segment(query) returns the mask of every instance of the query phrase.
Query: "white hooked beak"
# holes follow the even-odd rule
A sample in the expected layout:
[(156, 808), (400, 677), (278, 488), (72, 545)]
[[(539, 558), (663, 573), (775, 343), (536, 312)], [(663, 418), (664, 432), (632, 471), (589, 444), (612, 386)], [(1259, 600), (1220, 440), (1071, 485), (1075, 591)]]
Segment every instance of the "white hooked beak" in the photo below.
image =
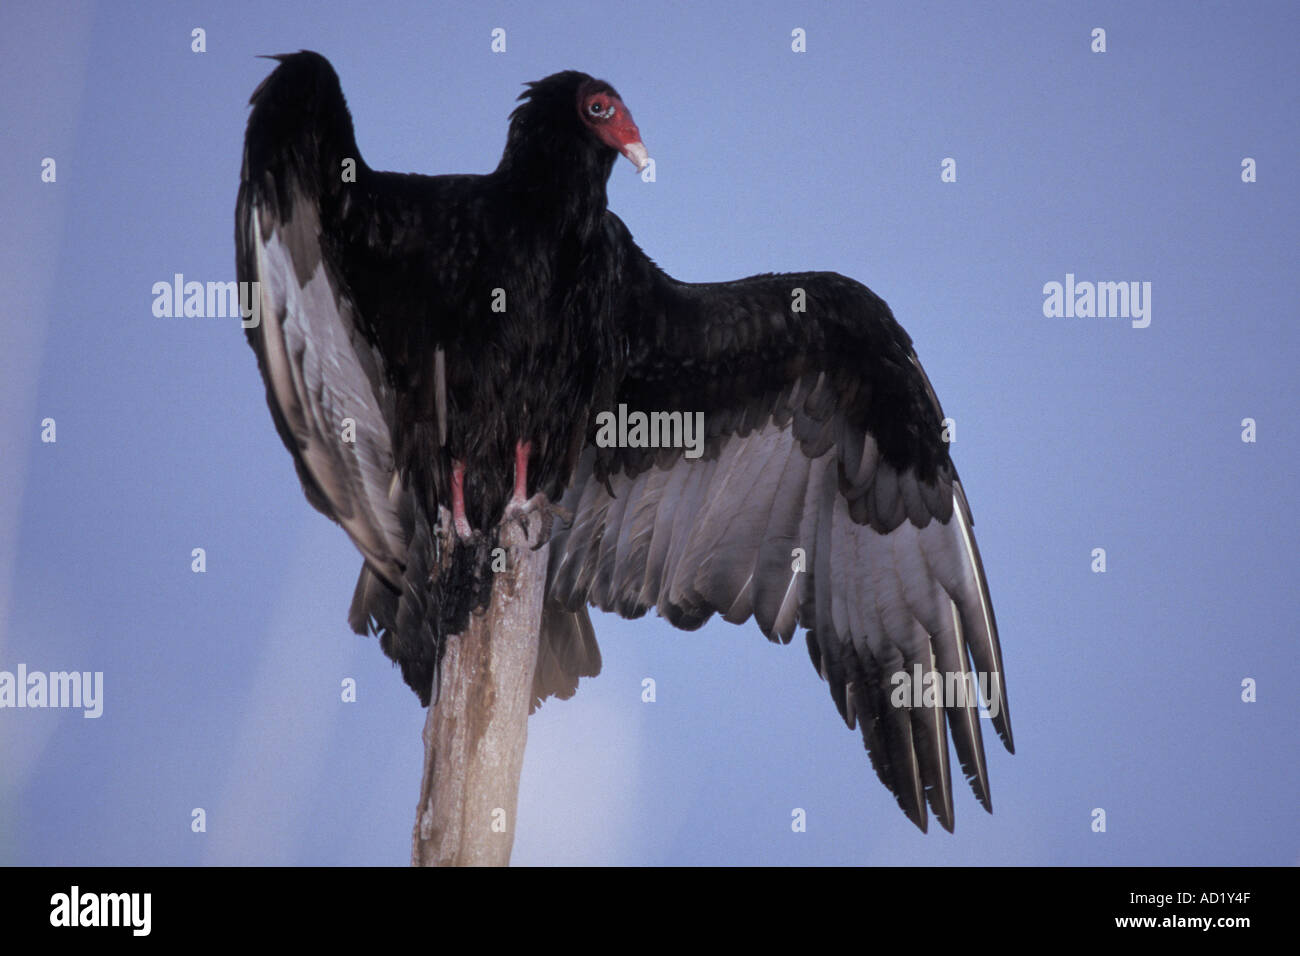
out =
[(642, 142), (636, 141), (626, 145), (621, 149), (622, 154), (636, 165), (638, 172), (642, 171), (650, 164), (650, 157), (646, 148)]

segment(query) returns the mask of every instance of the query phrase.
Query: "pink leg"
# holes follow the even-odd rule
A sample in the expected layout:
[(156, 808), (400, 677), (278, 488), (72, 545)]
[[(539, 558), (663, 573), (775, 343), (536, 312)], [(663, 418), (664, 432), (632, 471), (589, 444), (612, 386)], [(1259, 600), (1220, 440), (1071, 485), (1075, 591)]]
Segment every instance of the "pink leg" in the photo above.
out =
[[(513, 495), (505, 510), (505, 519), (519, 521), (534, 550), (540, 547), (550, 540), (553, 521), (557, 515), (567, 522), (572, 522), (573, 514), (549, 502), (541, 490), (531, 498), (527, 498), (528, 484), (528, 462), (532, 447), (531, 442), (521, 441), (516, 443), (515, 460), (515, 477)], [(535, 514), (540, 520), (536, 535), (529, 531), (529, 517)]]
[(463, 462), (453, 460), (452, 487), (452, 511), (454, 527), (459, 537), (466, 539), (472, 537), (472, 531), (466, 515), (464, 492), (464, 479), (465, 467)]
[(531, 451), (531, 442), (517, 442), (515, 457), (515, 480), (513, 498), (513, 503), (522, 504), (527, 500), (527, 471), (528, 461)]

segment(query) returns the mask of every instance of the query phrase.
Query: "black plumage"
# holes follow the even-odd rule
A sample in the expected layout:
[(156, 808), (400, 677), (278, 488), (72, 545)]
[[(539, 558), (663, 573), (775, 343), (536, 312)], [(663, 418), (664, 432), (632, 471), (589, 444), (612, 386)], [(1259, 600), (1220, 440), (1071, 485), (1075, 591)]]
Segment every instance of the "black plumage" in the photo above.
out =
[[(1012, 746), (996, 624), (964, 494), (941, 434), (942, 411), (908, 338), (883, 300), (859, 283), (834, 273), (763, 275), (728, 283), (680, 283), (664, 273), (637, 247), (623, 222), (607, 209), (605, 185), (620, 151), (640, 166), (646, 154), (624, 105), (610, 85), (571, 71), (529, 85), (511, 119), (506, 149), (496, 171), (482, 176), (421, 176), (375, 172), (361, 161), (337, 77), (325, 59), (306, 52), (287, 56), (252, 96), (236, 225), (239, 278), (261, 283), (263, 322), (248, 333), (267, 384), (269, 405), (312, 504), (343, 525), (365, 557), (349, 620), (358, 631), (373, 630), (427, 705), (443, 643), (489, 595), (484, 566), (496, 528), (519, 504), (514, 452), (525, 449), (527, 486), (573, 514), (550, 538), (548, 587), (534, 697), (568, 696), (601, 666), (587, 605), (635, 618), (653, 607), (676, 627), (695, 629), (716, 613), (735, 623), (753, 617), (768, 639), (786, 642), (803, 626), (811, 658), (847, 724), (860, 728), (874, 767), (910, 818), (924, 830), (927, 804), (949, 830), (953, 819), (947, 733), (978, 800), (991, 809), (977, 701), (920, 708), (891, 705), (895, 674), (913, 669), (994, 675), (992, 723), (1009, 750)], [(679, 448), (607, 447), (598, 442), (598, 414), (622, 406), (633, 412), (702, 412), (706, 439), (698, 458)], [(463, 468), (465, 514), (473, 534), (440, 534), (439, 511), (453, 506), (456, 468)], [(355, 443), (338, 438), (344, 417), (356, 422)], [(355, 182), (340, 172), (355, 160)]]

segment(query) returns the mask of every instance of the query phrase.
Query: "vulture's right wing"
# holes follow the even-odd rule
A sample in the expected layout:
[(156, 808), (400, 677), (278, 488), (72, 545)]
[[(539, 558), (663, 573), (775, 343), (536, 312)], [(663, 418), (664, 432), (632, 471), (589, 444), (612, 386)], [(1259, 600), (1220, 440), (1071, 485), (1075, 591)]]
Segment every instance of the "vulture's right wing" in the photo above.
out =
[[(445, 321), (434, 257), (470, 256), (474, 250), (442, 245), (448, 212), (442, 205), (455, 179), (374, 173), (362, 162), (337, 77), (325, 58), (307, 51), (275, 58), (281, 65), (253, 92), (236, 213), (237, 274), (242, 283), (256, 283), (259, 322), (246, 330), (266, 385), (268, 405), (311, 504), (343, 527), (364, 557), (348, 620), (358, 634), (374, 633), (426, 707), (437, 695), (437, 667), (444, 635), (460, 632), (479, 597), (453, 584), (470, 579), (479, 556), (457, 547), (447, 567), (439, 555), (437, 531), (447, 418), (445, 367), (436, 341)], [(600, 659), (586, 611), (568, 613), (547, 607), (533, 692), (535, 705), (548, 695), (571, 697), (580, 677), (599, 673)], [(405, 482), (398, 466), (404, 441), (412, 444), (421, 467)], [(461, 231), (461, 242), (473, 242), (473, 231)], [(350, 159), (354, 177), (343, 175)]]
[(246, 330), (267, 387), (267, 400), (279, 433), (293, 457), (307, 498), (319, 510), (342, 525), (374, 571), (393, 587), (399, 587), (407, 543), (396, 510), (403, 492), (395, 474), (390, 432), (394, 395), (386, 383), (382, 358), (363, 333), (357, 309), (341, 273), (329, 260), (324, 248), (319, 178), (277, 113), (294, 100), (276, 86), (289, 80), (277, 70), (254, 93), (236, 211), (237, 278), (257, 291), (257, 323)]

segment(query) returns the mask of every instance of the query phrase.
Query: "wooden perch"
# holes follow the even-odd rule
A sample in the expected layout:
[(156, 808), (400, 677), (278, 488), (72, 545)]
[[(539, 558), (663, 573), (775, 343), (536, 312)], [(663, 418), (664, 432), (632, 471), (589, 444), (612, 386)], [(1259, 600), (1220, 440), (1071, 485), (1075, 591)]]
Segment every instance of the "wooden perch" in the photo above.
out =
[(531, 550), (519, 522), (510, 521), (501, 527), (500, 546), (507, 550), (507, 569), (494, 575), (491, 602), (485, 614), (473, 616), (465, 633), (449, 639), (442, 663), (439, 703), (429, 708), (423, 735), (425, 759), (413, 841), (412, 866), (504, 866), (509, 864), (516, 824), (516, 807), (538, 649), (548, 549)]

